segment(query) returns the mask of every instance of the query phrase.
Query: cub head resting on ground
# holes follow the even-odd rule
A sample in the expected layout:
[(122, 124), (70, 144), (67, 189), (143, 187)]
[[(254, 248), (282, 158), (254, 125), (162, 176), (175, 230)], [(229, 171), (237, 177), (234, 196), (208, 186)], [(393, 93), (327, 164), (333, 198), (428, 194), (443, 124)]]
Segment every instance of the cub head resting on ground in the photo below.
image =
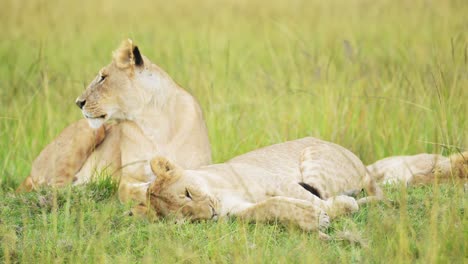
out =
[(159, 216), (173, 215), (179, 219), (187, 218), (193, 220), (232, 216), (254, 221), (279, 221), (295, 225), (306, 231), (316, 230), (327, 226), (330, 218), (357, 211), (359, 206), (355, 198), (341, 194), (357, 191), (364, 188), (372, 196), (381, 197), (381, 192), (366, 172), (366, 168), (356, 156), (348, 150), (335, 144), (310, 137), (274, 145), (256, 150), (232, 159), (225, 163), (211, 165), (192, 170), (184, 170), (162, 157), (156, 157), (151, 162), (151, 168), (157, 177), (148, 190), (150, 208)]

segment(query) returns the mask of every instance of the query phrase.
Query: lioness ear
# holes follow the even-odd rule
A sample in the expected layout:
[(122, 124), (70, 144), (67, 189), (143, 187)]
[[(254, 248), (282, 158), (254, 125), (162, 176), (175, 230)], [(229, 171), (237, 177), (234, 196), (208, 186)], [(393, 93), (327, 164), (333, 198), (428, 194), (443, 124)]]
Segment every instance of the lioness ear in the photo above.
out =
[(136, 66), (142, 66), (143, 64), (143, 59), (139, 50), (137, 46), (134, 46), (133, 50), (133, 54), (134, 62)]
[(113, 58), (118, 68), (126, 68), (130, 67), (134, 65), (138, 67), (143, 66), (144, 62), (141, 54), (137, 46), (133, 44), (133, 41), (129, 39), (123, 41), (119, 48), (113, 52)]

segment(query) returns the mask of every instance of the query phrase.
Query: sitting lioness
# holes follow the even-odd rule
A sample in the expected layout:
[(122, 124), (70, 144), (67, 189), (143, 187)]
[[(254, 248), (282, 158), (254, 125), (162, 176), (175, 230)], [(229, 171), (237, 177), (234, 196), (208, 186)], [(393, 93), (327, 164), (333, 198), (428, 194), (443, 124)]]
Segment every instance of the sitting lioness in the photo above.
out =
[(164, 71), (141, 54), (137, 46), (130, 40), (125, 40), (113, 54), (112, 62), (100, 70), (98, 75), (75, 102), (94, 131), (82, 120), (66, 129), (50, 144), (41, 152), (33, 164), (30, 176), (24, 181), (18, 190), (31, 190), (41, 185), (60, 186), (72, 183), (79, 184), (88, 182), (96, 171), (106, 170), (120, 178), (119, 196), (122, 201), (134, 200), (139, 201), (146, 201), (146, 190), (154, 177), (149, 165), (149, 160), (156, 155), (165, 156), (184, 168), (194, 168), (211, 163), (211, 151), (207, 130), (200, 106), (195, 99), (172, 80)]
[(150, 209), (160, 216), (174, 215), (178, 219), (186, 219), (196, 220), (232, 216), (258, 221), (279, 221), (295, 225), (308, 232), (328, 226), (329, 218), (334, 218), (343, 214), (357, 211), (359, 207), (357, 201), (352, 197), (343, 194), (364, 188), (370, 196), (382, 197), (381, 191), (367, 173), (360, 159), (348, 150), (338, 145), (309, 137), (262, 148), (234, 158), (225, 163), (206, 166), (192, 170), (181, 169), (163, 157), (155, 157), (150, 164), (156, 178), (148, 190)]

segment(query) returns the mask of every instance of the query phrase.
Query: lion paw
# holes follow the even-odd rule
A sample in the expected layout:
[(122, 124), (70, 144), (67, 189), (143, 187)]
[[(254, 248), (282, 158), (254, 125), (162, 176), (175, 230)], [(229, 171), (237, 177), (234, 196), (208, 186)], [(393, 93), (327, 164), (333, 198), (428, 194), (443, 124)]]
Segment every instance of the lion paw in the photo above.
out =
[(325, 201), (326, 209), (327, 213), (329, 214), (332, 219), (342, 215), (349, 214), (356, 212), (359, 210), (359, 206), (355, 198), (349, 196), (343, 195), (342, 195), (330, 198)]
[(318, 228), (320, 231), (324, 230), (328, 228), (330, 224), (330, 218), (326, 212), (322, 210), (323, 211), (320, 211), (318, 218)]
[[(295, 214), (293, 218), (302, 230), (310, 232), (311, 231), (317, 231), (324, 230), (328, 228), (330, 224), (330, 218), (326, 212), (320, 208), (311, 206), (312, 207), (306, 208), (300, 213)], [(288, 212), (288, 214), (292, 214), (292, 212)]]

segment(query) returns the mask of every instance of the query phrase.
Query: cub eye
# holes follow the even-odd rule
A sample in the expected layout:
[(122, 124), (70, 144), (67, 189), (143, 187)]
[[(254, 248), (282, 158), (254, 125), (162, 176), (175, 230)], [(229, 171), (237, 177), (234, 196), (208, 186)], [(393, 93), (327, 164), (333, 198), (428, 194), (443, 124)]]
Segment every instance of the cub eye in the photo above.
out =
[(191, 200), (192, 200), (192, 197), (190, 193), (186, 187), (185, 192), (185, 196)]

